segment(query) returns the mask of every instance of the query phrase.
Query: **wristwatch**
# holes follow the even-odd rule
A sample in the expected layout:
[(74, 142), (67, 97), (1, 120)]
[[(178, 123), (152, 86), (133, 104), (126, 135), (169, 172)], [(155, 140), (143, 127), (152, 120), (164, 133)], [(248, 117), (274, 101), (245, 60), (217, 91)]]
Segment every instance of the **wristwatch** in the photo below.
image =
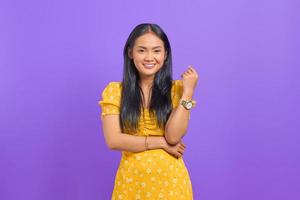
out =
[(196, 101), (191, 100), (187, 101), (185, 100), (181, 100), (180, 103), (185, 109), (189, 110), (194, 106), (195, 102)]

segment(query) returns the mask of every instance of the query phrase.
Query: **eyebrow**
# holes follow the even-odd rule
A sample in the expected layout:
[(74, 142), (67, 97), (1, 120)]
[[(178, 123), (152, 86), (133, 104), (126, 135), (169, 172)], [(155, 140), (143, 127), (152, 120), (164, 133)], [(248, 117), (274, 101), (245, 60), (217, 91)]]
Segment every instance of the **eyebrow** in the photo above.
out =
[[(161, 48), (163, 46), (156, 46), (151, 49)], [(138, 46), (138, 48), (147, 49), (146, 47), (142, 46)]]

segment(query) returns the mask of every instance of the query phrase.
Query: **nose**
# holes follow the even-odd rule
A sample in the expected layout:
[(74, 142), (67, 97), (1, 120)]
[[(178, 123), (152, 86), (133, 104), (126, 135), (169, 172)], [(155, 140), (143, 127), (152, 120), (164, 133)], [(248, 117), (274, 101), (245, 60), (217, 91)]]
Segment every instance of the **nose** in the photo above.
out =
[(152, 61), (153, 59), (154, 58), (152, 53), (150, 52), (148, 52), (145, 56), (145, 60), (148, 61)]

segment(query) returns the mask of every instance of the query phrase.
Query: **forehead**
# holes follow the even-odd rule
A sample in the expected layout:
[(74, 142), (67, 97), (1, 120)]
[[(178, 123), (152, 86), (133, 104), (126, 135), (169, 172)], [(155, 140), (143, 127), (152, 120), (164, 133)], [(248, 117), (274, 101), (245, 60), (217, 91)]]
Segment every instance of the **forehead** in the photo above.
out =
[(164, 44), (162, 40), (157, 36), (153, 33), (149, 32), (151, 33), (147, 33), (142, 35), (135, 40), (134, 46), (139, 46), (150, 47), (148, 48), (159, 46), (163, 47)]

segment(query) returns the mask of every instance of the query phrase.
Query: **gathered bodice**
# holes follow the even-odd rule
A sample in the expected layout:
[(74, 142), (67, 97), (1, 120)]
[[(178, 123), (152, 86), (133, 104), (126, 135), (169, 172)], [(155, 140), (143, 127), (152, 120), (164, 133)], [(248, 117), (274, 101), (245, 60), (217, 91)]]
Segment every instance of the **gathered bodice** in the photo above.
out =
[[(102, 112), (101, 117), (106, 115), (113, 114), (117, 115), (120, 114), (120, 108), (121, 98), (122, 86), (121, 82), (110, 82), (105, 88), (102, 93), (102, 100), (98, 102), (102, 108)], [(127, 130), (124, 130), (125, 133), (136, 135), (150, 136), (151, 135), (156, 136), (160, 136), (164, 135), (164, 130), (159, 127), (155, 116), (151, 116), (149, 111), (146, 107), (144, 110), (142, 109), (138, 124), (138, 130), (135, 132)], [(183, 90), (182, 81), (180, 80), (174, 80), (172, 84), (171, 95), (172, 105), (173, 109), (177, 107), (181, 98)]]

